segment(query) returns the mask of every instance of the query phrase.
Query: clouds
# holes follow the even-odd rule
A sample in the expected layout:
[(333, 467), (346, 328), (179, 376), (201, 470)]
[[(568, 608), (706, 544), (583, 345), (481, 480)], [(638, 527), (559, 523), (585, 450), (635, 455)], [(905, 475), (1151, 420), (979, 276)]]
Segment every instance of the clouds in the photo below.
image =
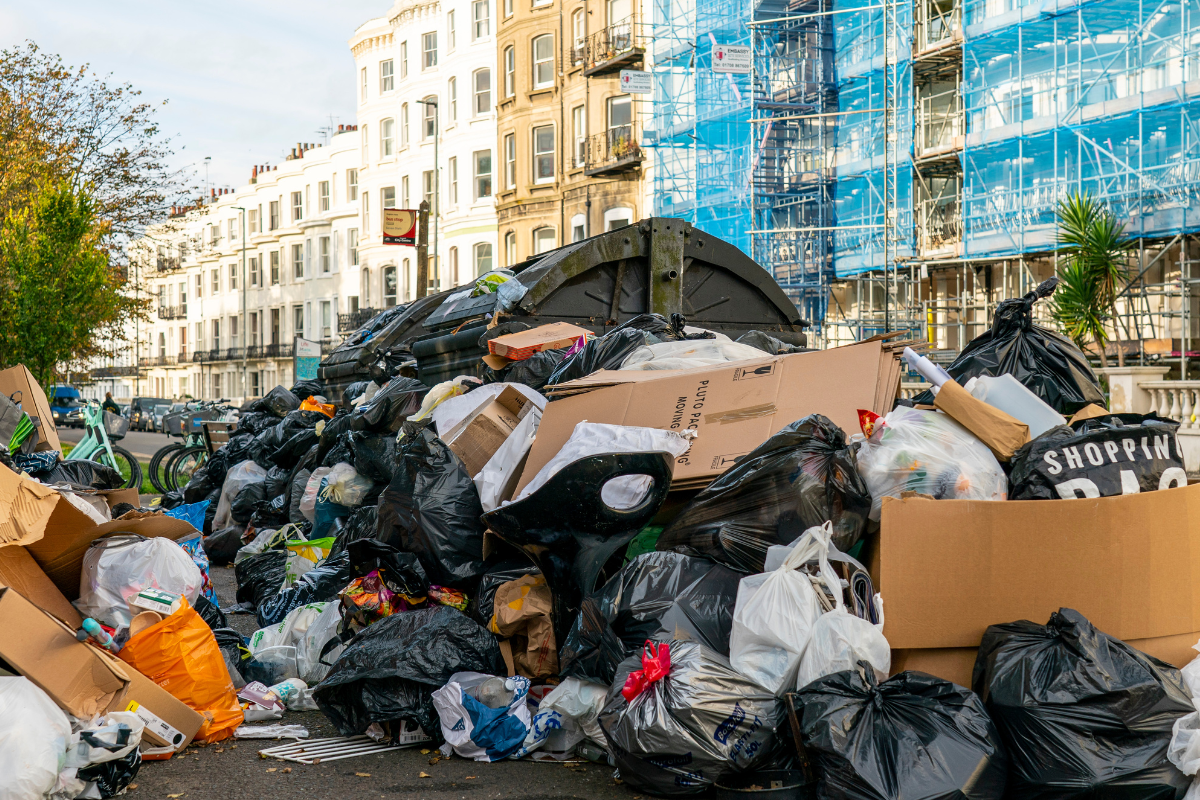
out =
[(209, 174), (214, 186), (245, 184), (253, 163), (279, 163), (296, 142), (321, 142), (318, 129), (329, 124), (353, 124), (355, 111), (354, 62), (346, 41), (360, 24), (389, 10), (388, 0), (339, 0), (333, 3), (314, 0), (223, 0), (156, 2), (121, 0), (100, 4), (69, 0), (51, 2), (11, 3), (0, 9), (0, 47), (9, 48), (32, 39), (45, 51), (59, 53), (68, 65), (90, 64), (94, 72), (142, 90), (144, 99), (157, 105), (160, 129), (173, 140), (176, 166), (195, 170), (197, 185), (204, 182), (203, 157), (212, 156)]

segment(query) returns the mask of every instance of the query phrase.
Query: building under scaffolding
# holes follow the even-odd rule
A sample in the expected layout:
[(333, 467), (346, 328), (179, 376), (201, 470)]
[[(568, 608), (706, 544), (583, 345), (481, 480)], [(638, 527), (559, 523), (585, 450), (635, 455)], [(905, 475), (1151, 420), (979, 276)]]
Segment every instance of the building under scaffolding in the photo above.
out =
[[(773, 273), (813, 322), (817, 339), (829, 344), (862, 338), (886, 329), (907, 329), (950, 354), (986, 328), (997, 301), (1024, 293), (1054, 271), (1055, 207), (1071, 191), (1089, 191), (1115, 212), (1138, 242), (1130, 257), (1132, 282), (1119, 303), (1114, 335), (1130, 351), (1185, 354), (1198, 336), (1194, 314), (1200, 232), (1200, 0), (655, 0), (653, 26), (656, 88), (654, 130), (656, 213), (676, 215), (742, 246)], [(747, 76), (712, 73), (711, 50), (717, 45), (751, 44), (755, 71)]]

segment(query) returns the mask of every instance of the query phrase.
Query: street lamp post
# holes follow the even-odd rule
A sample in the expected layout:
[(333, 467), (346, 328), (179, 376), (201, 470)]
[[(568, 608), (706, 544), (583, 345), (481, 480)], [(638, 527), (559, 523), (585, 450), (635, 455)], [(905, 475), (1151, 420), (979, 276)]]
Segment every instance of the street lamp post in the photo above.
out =
[(433, 204), (434, 210), (432, 215), (433, 229), (433, 252), (439, 291), (443, 289), (440, 285), (440, 256), (438, 248), (438, 218), (440, 214), (440, 180), (439, 157), (438, 153), (440, 134), (440, 112), (437, 99), (430, 100), (416, 100), (417, 103), (427, 106), (432, 106), (434, 110), (434, 193)]
[(247, 290), (246, 259), (246, 209), (242, 207), (232, 207), (240, 211), (242, 235), (241, 260), (241, 295), (242, 303), (241, 326), (241, 333), (243, 356), (242, 361), (243, 371), (242, 375), (243, 381), (242, 389), (244, 403), (248, 389), (248, 359)]

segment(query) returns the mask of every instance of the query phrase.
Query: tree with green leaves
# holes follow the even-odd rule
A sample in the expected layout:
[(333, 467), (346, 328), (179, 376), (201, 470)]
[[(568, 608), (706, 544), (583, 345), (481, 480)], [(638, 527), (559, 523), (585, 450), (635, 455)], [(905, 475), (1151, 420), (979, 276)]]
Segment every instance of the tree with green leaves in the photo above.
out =
[(102, 352), (102, 342), (120, 337), (126, 324), (147, 305), (124, 290), (123, 268), (112, 263), (103, 243), (108, 224), (98, 218), (95, 201), (85, 192), (77, 192), (64, 181), (43, 183), (28, 205), (9, 209), (0, 223), (0, 360), (6, 366), (24, 362), (41, 385), (50, 386), (58, 365), (73, 365)]
[[(1082, 350), (1090, 340), (1098, 350), (1102, 365), (1108, 366), (1105, 349), (1109, 339), (1107, 325), (1116, 320), (1116, 299), (1127, 283), (1127, 253), (1133, 241), (1125, 237), (1123, 224), (1098, 200), (1086, 192), (1076, 192), (1060, 201), (1057, 210), (1059, 252), (1063, 259), (1057, 271), (1060, 282), (1053, 299), (1052, 314), (1063, 330)], [(1117, 347), (1118, 364), (1124, 366), (1123, 350)]]

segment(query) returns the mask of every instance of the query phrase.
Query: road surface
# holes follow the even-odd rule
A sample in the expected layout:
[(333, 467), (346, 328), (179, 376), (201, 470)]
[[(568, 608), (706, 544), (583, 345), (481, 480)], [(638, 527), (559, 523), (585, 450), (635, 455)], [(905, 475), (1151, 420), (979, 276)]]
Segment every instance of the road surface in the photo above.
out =
[[(131, 431), (117, 443), (135, 456), (141, 461), (148, 462), (159, 449), (171, 442), (181, 442), (179, 438), (168, 437), (166, 434)], [(57, 432), (59, 439), (64, 442), (74, 444), (79, 442), (84, 432), (82, 428), (74, 428), (58, 427)]]

